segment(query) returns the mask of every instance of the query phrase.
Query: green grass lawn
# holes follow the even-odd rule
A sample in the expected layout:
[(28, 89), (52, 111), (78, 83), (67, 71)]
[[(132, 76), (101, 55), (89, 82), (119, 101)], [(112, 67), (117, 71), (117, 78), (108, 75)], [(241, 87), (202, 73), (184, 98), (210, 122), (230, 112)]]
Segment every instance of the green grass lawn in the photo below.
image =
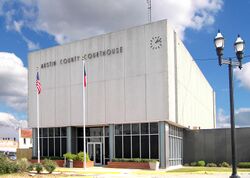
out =
[[(211, 173), (218, 173), (231, 172), (232, 170), (232, 168), (218, 167), (184, 167), (179, 169), (168, 171), (166, 172), (175, 173), (206, 173), (204, 172)], [(241, 169), (237, 168), (238, 172), (250, 172), (250, 169)]]

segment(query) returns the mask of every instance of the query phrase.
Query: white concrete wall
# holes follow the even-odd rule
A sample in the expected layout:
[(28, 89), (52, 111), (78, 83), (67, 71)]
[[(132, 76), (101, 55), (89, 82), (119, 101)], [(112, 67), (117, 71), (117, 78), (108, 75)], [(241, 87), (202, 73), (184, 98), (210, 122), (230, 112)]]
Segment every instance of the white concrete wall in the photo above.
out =
[[(24, 149), (25, 148), (31, 148), (32, 146), (32, 138), (19, 138), (19, 143), (18, 148)], [(26, 143), (24, 143), (24, 139), (26, 139)]]
[(179, 124), (192, 129), (196, 127), (197, 128), (205, 129), (206, 128), (214, 128), (216, 120), (215, 117), (214, 104), (215, 106), (214, 96), (214, 92), (212, 88), (207, 81), (195, 62), (192, 57), (178, 37), (176, 37), (176, 41), (177, 69), (176, 73), (177, 73), (177, 92), (178, 122)]
[[(157, 22), (95, 37), (31, 53), (29, 56), (29, 99), (28, 105), (29, 113), (29, 127), (36, 127), (36, 89), (35, 85), (36, 69), (39, 66), (40, 78), (42, 86), (42, 91), (40, 95), (40, 127), (82, 126), (82, 89), (83, 73), (82, 60), (66, 64), (60, 64), (61, 59), (73, 57), (108, 49), (122, 47), (122, 53), (110, 55), (101, 56), (86, 60), (86, 66), (88, 78), (88, 84), (86, 94), (86, 106), (87, 104), (86, 121), (87, 125), (95, 125), (117, 123), (164, 121), (169, 120), (176, 122), (176, 115), (183, 110), (177, 110), (175, 102), (176, 98), (176, 86), (175, 67), (174, 32), (171, 27), (168, 28), (166, 20)], [(154, 50), (150, 48), (150, 39), (159, 35), (162, 39), (162, 47)], [(185, 66), (186, 59), (182, 62), (182, 54), (190, 60), (182, 46), (178, 48), (178, 52), (183, 52), (178, 60), (179, 70)], [(181, 117), (180, 124), (186, 125), (194, 120), (188, 118), (193, 117), (191, 113), (190, 117)], [(52, 61), (56, 61), (56, 66), (41, 69), (41, 64)], [(178, 89), (178, 99), (185, 93), (182, 87), (186, 85), (185, 81)], [(195, 79), (202, 80), (205, 86), (207, 83), (203, 76)], [(180, 72), (179, 80), (187, 80), (181, 76), (187, 73)], [(194, 71), (195, 75), (202, 75), (201, 73)], [(186, 103), (180, 98), (180, 103)], [(183, 109), (183, 104), (177, 105)], [(211, 89), (205, 88), (205, 92)], [(199, 83), (191, 85), (198, 85)], [(207, 118), (211, 116), (208, 114)]]

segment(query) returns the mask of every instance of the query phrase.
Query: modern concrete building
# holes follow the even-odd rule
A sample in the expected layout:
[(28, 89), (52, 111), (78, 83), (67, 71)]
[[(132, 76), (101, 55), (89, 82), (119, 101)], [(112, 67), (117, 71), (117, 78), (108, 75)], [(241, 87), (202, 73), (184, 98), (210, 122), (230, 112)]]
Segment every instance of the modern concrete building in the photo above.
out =
[(83, 67), (82, 60), (85, 60), (88, 80), (86, 92), (86, 136), (87, 150), (95, 164), (104, 164), (113, 158), (140, 158), (159, 159), (161, 168), (182, 164), (183, 142), (183, 128), (215, 128), (215, 95), (213, 90), (176, 33), (166, 20), (152, 23), (90, 38), (34, 52), (29, 54), (28, 115), (29, 127), (33, 128), (33, 156), (37, 156), (37, 108), (36, 86), (35, 84), (37, 68), (39, 72), (42, 89), (40, 96), (40, 130), (41, 156), (61, 156), (66, 152), (78, 152), (83, 150), (83, 91)]

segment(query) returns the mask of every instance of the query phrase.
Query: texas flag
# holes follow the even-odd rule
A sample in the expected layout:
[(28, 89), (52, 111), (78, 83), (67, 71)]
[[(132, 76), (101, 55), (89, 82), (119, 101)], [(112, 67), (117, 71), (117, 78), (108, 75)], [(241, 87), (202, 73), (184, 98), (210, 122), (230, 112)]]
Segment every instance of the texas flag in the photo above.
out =
[(85, 89), (87, 85), (87, 77), (86, 73), (85, 62), (84, 65), (84, 85)]

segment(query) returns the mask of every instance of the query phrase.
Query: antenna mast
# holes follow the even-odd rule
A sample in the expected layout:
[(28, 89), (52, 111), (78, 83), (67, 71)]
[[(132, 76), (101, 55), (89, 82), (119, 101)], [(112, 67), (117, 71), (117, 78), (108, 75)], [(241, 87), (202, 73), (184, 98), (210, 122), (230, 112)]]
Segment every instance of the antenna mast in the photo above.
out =
[(148, 8), (148, 20), (150, 24), (151, 22), (151, 0), (147, 0)]

